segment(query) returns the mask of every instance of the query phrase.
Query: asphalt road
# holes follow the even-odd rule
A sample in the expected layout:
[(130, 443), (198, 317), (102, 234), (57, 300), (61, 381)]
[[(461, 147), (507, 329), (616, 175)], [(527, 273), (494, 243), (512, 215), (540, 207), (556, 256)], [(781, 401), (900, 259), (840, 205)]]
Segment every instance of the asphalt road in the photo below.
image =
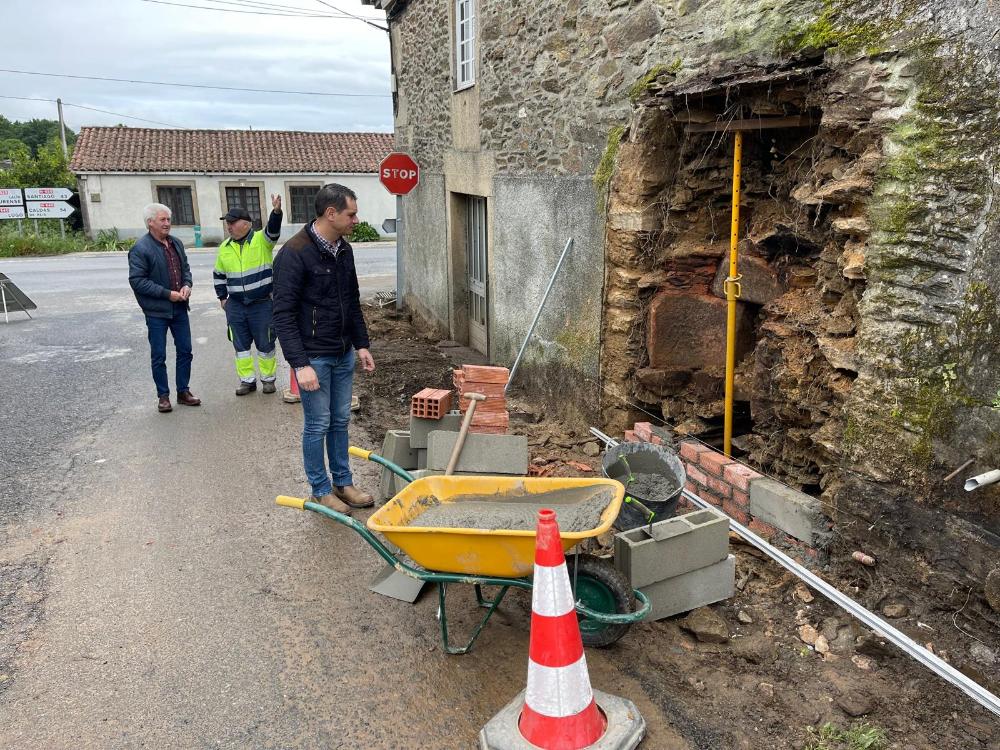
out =
[[(0, 268), (39, 304), (32, 320), (16, 313), (0, 330), (0, 745), (19, 750), (74, 748), (473, 748), (481, 727), (525, 686), (530, 596), (512, 591), (469, 656), (453, 657), (442, 654), (433, 590), (412, 605), (372, 594), (367, 585), (384, 564), (358, 534), (315, 515), (275, 506), (277, 494), (307, 495), (300, 453), (301, 410), (273, 395), (234, 396), (236, 378), (221, 311), (210, 287), (211, 252), (193, 252), (192, 332), (195, 339), (192, 388), (204, 404), (159, 415), (149, 371), (145, 324), (127, 285), (123, 255), (73, 256), (41, 260), (0, 261)], [(632, 673), (619, 667), (638, 657), (643, 643), (637, 639), (616, 653), (587, 652), (592, 680), (600, 689), (634, 699), (650, 723), (649, 747), (686, 748)], [(391, 247), (358, 252), (365, 290), (393, 287)], [(470, 631), (478, 616), (470, 586), (449, 593), (450, 625), (459, 636)], [(374, 464), (354, 461), (355, 484), (374, 491), (378, 482)], [(352, 428), (352, 442), (371, 446), (382, 439)]]

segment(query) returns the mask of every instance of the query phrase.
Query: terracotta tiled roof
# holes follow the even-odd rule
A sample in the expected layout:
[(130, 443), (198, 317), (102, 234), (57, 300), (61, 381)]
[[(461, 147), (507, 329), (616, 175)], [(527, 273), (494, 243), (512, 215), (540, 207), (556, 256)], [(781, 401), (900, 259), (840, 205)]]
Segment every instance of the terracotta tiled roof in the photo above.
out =
[(118, 127), (82, 127), (76, 144), (69, 170), (76, 172), (130, 172), (153, 173), (187, 172), (268, 173), (373, 173), (384, 156), (393, 150), (393, 134), (387, 133), (327, 132), (157, 129)]

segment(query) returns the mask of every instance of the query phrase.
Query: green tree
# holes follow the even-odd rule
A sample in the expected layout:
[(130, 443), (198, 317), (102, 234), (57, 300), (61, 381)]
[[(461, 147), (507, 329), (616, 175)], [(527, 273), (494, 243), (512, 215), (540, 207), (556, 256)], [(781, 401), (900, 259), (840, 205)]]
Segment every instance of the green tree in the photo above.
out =
[[(53, 139), (59, 142), (59, 125), (57, 120), (39, 119), (33, 119), (27, 122), (11, 121), (0, 114), (0, 141), (12, 138), (19, 140), (27, 146), (33, 155), (37, 156), (40, 149)], [(76, 141), (76, 134), (67, 127), (66, 132), (67, 145), (72, 146)]]
[[(37, 156), (32, 157), (26, 150), (17, 151), (12, 157), (12, 167), (3, 177), (7, 187), (65, 187), (74, 188), (76, 184), (75, 177), (68, 171), (68, 159), (63, 156), (61, 144), (56, 137), (37, 148)], [(7, 141), (2, 141), (0, 147)]]

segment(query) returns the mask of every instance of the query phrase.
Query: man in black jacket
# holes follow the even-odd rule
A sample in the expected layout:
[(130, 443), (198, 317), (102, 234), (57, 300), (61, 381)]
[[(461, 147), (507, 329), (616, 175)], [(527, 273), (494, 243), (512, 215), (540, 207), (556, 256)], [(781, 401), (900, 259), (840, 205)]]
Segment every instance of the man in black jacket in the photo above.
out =
[(148, 231), (129, 251), (129, 283), (145, 316), (151, 352), (151, 369), (158, 396), (158, 411), (163, 413), (172, 411), (166, 363), (166, 337), (168, 328), (173, 336), (176, 352), (176, 375), (177, 403), (196, 407), (202, 402), (190, 392), (189, 383), (193, 353), (188, 311), (192, 284), (191, 270), (181, 242), (170, 234), (171, 222), (171, 209), (165, 205), (154, 203), (144, 207), (144, 218)]
[[(354, 488), (348, 457), (348, 435), (355, 354), (366, 372), (374, 372), (375, 364), (369, 350), (369, 337), (362, 311), (352, 248), (346, 240), (358, 222), (356, 194), (345, 186), (333, 183), (322, 186), (315, 199), (316, 219), (287, 241), (275, 259), (273, 269), (273, 322), (285, 358), (294, 369), (299, 386), (304, 418), (303, 437), (304, 468), (312, 489), (313, 500), (343, 513), (375, 504), (371, 495)], [(329, 474), (324, 459), (329, 456)]]

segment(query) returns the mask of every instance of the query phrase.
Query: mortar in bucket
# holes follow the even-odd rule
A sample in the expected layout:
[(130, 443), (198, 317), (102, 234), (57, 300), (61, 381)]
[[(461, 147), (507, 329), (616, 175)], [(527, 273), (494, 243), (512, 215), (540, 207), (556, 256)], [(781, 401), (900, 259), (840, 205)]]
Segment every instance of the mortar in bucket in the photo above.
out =
[[(631, 442), (608, 447), (602, 459), (602, 468), (604, 475), (625, 485), (625, 500), (615, 525), (618, 529), (623, 531), (647, 525), (673, 516), (681, 493), (686, 481), (686, 471), (678, 455), (671, 448), (642, 442)], [(633, 497), (652, 512), (653, 519), (634, 503), (628, 501)]]

